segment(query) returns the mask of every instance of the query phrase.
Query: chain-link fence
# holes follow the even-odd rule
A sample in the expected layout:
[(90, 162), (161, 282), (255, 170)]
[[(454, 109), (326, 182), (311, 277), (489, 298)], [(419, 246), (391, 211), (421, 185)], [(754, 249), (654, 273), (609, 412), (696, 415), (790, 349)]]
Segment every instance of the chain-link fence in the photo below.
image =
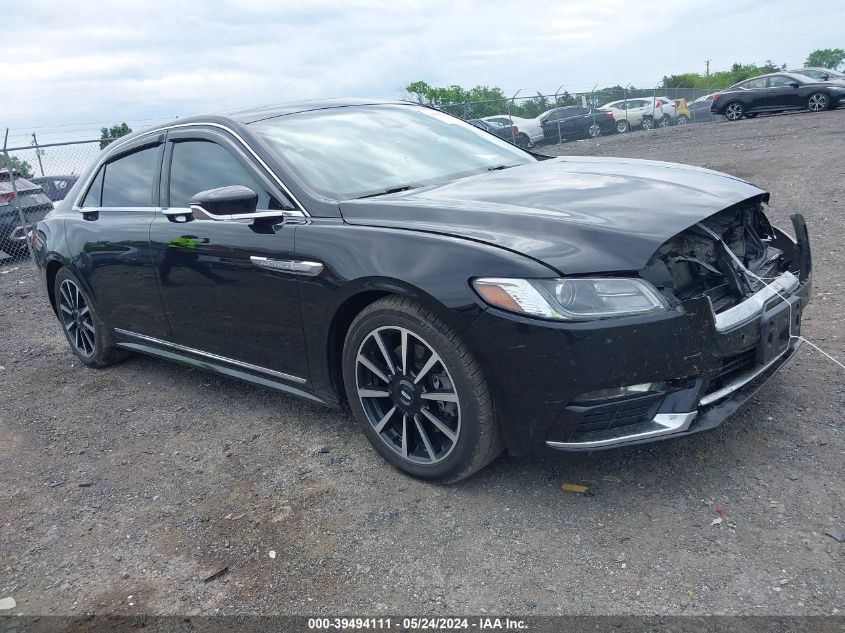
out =
[(55, 205), (62, 200), (87, 167), (96, 157), (106, 141), (95, 140), (19, 147), (4, 147), (0, 153), (0, 265), (29, 258), (28, 233), (31, 226), (45, 216)]
[(439, 109), (470, 122), (524, 148), (610, 134), (713, 121), (708, 96), (713, 92), (698, 88), (678, 86), (643, 89), (617, 86), (583, 93), (558, 92), (553, 94), (517, 95), (505, 98), (436, 105)]

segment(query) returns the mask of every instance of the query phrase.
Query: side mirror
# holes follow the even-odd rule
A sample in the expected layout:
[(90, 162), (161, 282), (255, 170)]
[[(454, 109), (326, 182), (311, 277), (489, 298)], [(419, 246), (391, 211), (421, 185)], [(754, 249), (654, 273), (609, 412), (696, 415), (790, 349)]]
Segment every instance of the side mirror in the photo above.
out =
[(195, 219), (230, 220), (245, 216), (250, 216), (256, 213), (258, 198), (257, 194), (250, 188), (240, 185), (233, 185), (199, 192), (192, 197), (190, 204)]
[(790, 84), (789, 84), (791, 87), (796, 89), (800, 87), (800, 84), (797, 82), (790, 82)]

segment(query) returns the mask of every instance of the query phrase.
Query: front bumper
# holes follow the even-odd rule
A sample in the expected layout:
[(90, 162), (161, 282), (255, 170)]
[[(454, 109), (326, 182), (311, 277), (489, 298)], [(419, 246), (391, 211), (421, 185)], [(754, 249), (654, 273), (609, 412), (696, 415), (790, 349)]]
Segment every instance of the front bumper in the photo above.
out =
[[(686, 301), (682, 312), (581, 323), (547, 322), (489, 308), (463, 335), (481, 363), (493, 394), (494, 406), (511, 455), (524, 456), (552, 451), (593, 451), (676, 438), (714, 428), (734, 412), (793, 357), (800, 344), (801, 315), (812, 291), (808, 245), (800, 278), (787, 274), (791, 289), (773, 297), (752, 297), (745, 302), (760, 308), (753, 312), (735, 310), (730, 321), (714, 314), (708, 298)], [(662, 387), (646, 393), (600, 402), (575, 403), (583, 393), (645, 383), (660, 383)]]

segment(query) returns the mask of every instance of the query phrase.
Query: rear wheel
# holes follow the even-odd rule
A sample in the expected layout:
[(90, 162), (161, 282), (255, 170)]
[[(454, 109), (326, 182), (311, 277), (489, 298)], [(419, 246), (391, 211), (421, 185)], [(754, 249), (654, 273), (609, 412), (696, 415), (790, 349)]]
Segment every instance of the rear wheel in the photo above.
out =
[(688, 117), (685, 115), (679, 115), (677, 121), (676, 125), (686, 125), (688, 122)]
[(630, 126), (627, 120), (623, 119), (615, 122), (615, 128), (617, 133), (626, 133), (630, 131)]
[(671, 119), (668, 115), (664, 115), (661, 119), (658, 124), (658, 127), (663, 128), (671, 126), (672, 123)]
[(601, 127), (596, 123), (592, 123), (588, 129), (588, 133), (591, 138), (598, 138), (601, 134)]
[(102, 322), (92, 300), (74, 274), (67, 268), (61, 268), (56, 275), (53, 287), (57, 313), (65, 335), (73, 351), (83, 364), (90, 367), (99, 368), (115, 363), (127, 357), (129, 352), (113, 346), (107, 326)]
[(826, 94), (822, 93), (814, 93), (809, 96), (807, 106), (810, 111), (817, 112), (828, 109), (829, 104), (829, 100)]
[(516, 138), (516, 145), (521, 148), (528, 148), (530, 145), (530, 140), (528, 136), (523, 133), (519, 133)]
[(502, 452), (503, 443), (499, 429), (494, 419), (490, 392), (479, 366), (458, 335), (433, 313), (415, 301), (395, 296), (382, 299), (365, 308), (352, 324), (346, 338), (343, 354), (343, 373), (346, 392), (351, 409), (373, 447), (390, 463), (407, 474), (424, 479), (445, 482), (454, 482), (469, 476), (481, 469)]
[(652, 130), (654, 126), (654, 122), (652, 117), (645, 117), (642, 122), (642, 128), (645, 130)]
[(728, 120), (735, 121), (740, 120), (744, 115), (744, 109), (743, 105), (739, 102), (730, 102), (726, 107), (725, 111), (725, 115)]

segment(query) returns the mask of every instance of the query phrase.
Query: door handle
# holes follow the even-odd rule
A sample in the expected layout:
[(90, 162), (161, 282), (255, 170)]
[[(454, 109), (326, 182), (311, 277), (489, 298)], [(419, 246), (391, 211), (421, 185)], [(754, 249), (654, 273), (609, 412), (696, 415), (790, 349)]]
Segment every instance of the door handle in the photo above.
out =
[(193, 220), (193, 216), (190, 209), (180, 208), (163, 208), (161, 211), (163, 215), (173, 222), (180, 223), (184, 223)]

